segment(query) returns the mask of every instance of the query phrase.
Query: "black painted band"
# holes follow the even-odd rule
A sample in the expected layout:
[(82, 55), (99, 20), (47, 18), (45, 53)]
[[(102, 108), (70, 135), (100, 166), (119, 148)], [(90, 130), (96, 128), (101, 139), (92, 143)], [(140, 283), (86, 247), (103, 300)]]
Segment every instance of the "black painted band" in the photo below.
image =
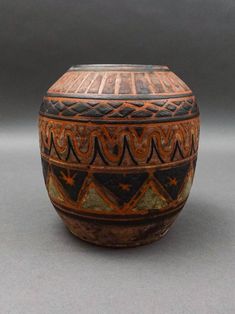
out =
[(170, 117), (163, 117), (153, 120), (130, 120), (128, 121), (124, 119), (120, 120), (114, 119), (116, 120), (111, 120), (91, 119), (87, 118), (86, 120), (84, 119), (71, 118), (67, 116), (58, 116), (50, 114), (44, 114), (40, 112), (39, 111), (40, 116), (48, 118), (51, 118), (56, 120), (71, 121), (83, 123), (107, 124), (126, 124), (130, 125), (137, 124), (152, 124), (165, 122), (169, 122), (180, 121), (189, 120), (199, 116), (199, 112), (195, 112), (194, 114), (180, 116)]
[(53, 205), (57, 212), (68, 217), (76, 220), (80, 220), (92, 223), (100, 224), (105, 225), (135, 225), (148, 224), (157, 220), (164, 219), (175, 215), (181, 211), (185, 203), (181, 204), (178, 207), (166, 212), (161, 212), (163, 213), (141, 216), (141, 217), (137, 215), (125, 215), (124, 217), (120, 215), (116, 215), (114, 216), (110, 215), (110, 217), (102, 215), (88, 214), (85, 216), (81, 214), (70, 212), (59, 207), (53, 203)]
[(75, 98), (84, 99), (93, 99), (114, 100), (127, 100), (125, 101), (132, 100), (142, 100), (144, 101), (149, 100), (170, 99), (175, 98), (179, 98), (193, 96), (192, 92), (190, 91), (185, 93), (180, 94), (156, 95), (147, 94), (135, 95), (136, 96), (127, 94), (123, 95), (113, 95), (105, 94), (101, 95), (85, 94), (77, 94), (71, 93), (73, 94), (66, 93), (68, 94), (58, 93), (51, 93), (47, 92), (45, 96), (51, 97), (72, 98), (77, 99)]

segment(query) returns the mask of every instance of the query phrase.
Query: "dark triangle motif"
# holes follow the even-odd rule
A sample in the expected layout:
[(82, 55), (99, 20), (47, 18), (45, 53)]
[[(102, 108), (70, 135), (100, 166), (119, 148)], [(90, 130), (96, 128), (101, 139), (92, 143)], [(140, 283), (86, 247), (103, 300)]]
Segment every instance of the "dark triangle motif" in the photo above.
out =
[(127, 136), (124, 136), (123, 145), (123, 149), (121, 157), (119, 163), (119, 165), (121, 165), (124, 159), (126, 152), (127, 151), (131, 160), (133, 163), (133, 164), (137, 165), (137, 163), (132, 154), (129, 146), (128, 141), (126, 137)]
[(72, 158), (71, 157), (71, 156), (75, 156), (74, 157), (77, 162), (81, 162), (80, 161), (73, 147), (70, 137), (68, 135), (67, 139), (68, 147), (68, 152), (65, 160), (67, 161)]
[(130, 174), (104, 173), (95, 173), (94, 176), (98, 183), (100, 184), (110, 191), (117, 198), (119, 205), (123, 205), (124, 203), (128, 203), (134, 195), (138, 192), (140, 188), (148, 177), (147, 173)]
[(190, 166), (189, 162), (185, 164), (169, 169), (163, 169), (155, 171), (154, 175), (159, 182), (161, 183), (164, 188), (172, 198), (173, 199), (177, 199), (179, 193), (183, 185), (184, 181), (185, 178), (188, 172)]
[[(171, 160), (172, 161), (182, 159), (184, 158), (183, 154), (178, 141), (177, 141), (172, 155)], [(176, 157), (178, 158), (175, 158)]]
[(156, 154), (161, 163), (164, 163), (164, 161), (161, 156), (159, 152), (158, 151), (157, 147), (153, 139), (151, 141), (151, 149), (150, 154), (147, 160), (147, 162), (148, 164), (151, 160), (154, 153)]
[(51, 139), (49, 151), (49, 156), (53, 155), (53, 154), (57, 155), (58, 159), (62, 160), (61, 159), (60, 154), (58, 152), (55, 145), (53, 135), (51, 132)]
[(52, 169), (54, 174), (59, 182), (60, 182), (62, 186), (69, 196), (73, 201), (77, 201), (78, 194), (81, 188), (87, 174), (86, 172), (82, 171), (73, 170), (60, 167), (53, 165), (52, 164)]
[(99, 158), (100, 157), (104, 164), (108, 165), (108, 164), (103, 155), (101, 150), (99, 142), (97, 137), (95, 137), (94, 146), (94, 154), (92, 159), (90, 163), (92, 165), (96, 159), (98, 154)]

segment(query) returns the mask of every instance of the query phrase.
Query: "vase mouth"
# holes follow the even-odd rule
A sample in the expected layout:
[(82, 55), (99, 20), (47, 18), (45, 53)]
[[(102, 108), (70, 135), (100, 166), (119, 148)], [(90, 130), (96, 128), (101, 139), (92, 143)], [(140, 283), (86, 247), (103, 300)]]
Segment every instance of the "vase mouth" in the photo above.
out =
[(150, 72), (153, 71), (169, 71), (169, 67), (165, 65), (154, 65), (134, 64), (81, 64), (77, 65), (73, 65), (69, 70), (70, 71), (132, 71)]

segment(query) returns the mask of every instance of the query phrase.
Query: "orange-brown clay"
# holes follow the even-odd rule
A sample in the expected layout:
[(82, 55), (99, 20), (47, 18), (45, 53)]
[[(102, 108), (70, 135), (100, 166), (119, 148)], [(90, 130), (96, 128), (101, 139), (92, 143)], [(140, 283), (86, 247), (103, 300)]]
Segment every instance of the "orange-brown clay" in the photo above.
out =
[(72, 67), (48, 90), (40, 109), (39, 127), (42, 162), (45, 182), (51, 202), (70, 231), (81, 239), (98, 245), (114, 247), (125, 247), (143, 245), (161, 238), (168, 230), (187, 200), (193, 179), (196, 163), (199, 135), (199, 112), (195, 99), (189, 87), (165, 66), (117, 65), (88, 65)]

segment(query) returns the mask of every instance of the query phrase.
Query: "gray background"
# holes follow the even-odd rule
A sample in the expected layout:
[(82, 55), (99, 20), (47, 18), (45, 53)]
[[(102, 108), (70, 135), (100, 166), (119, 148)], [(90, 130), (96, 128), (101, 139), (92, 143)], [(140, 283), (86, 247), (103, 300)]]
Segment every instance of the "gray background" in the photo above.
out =
[[(0, 0), (0, 99), (1, 103), (0, 118), (0, 171), (1, 175), (0, 202), (0, 313), (106, 313), (235, 313), (234, 273), (234, 227), (235, 217), (234, 176), (235, 141), (234, 124), (235, 112), (233, 100), (235, 69), (234, 57), (235, 53), (235, 0), (184, 0), (144, 1), (122, 0), (78, 1)], [(114, 250), (97, 248), (81, 242), (68, 233), (50, 205), (43, 183), (40, 166), (37, 132), (37, 113), (45, 90), (71, 65), (81, 63), (123, 63), (166, 64), (191, 87), (197, 96), (201, 111), (202, 123), (200, 153), (194, 185), (188, 203), (169, 234), (158, 243), (136, 249)]]

